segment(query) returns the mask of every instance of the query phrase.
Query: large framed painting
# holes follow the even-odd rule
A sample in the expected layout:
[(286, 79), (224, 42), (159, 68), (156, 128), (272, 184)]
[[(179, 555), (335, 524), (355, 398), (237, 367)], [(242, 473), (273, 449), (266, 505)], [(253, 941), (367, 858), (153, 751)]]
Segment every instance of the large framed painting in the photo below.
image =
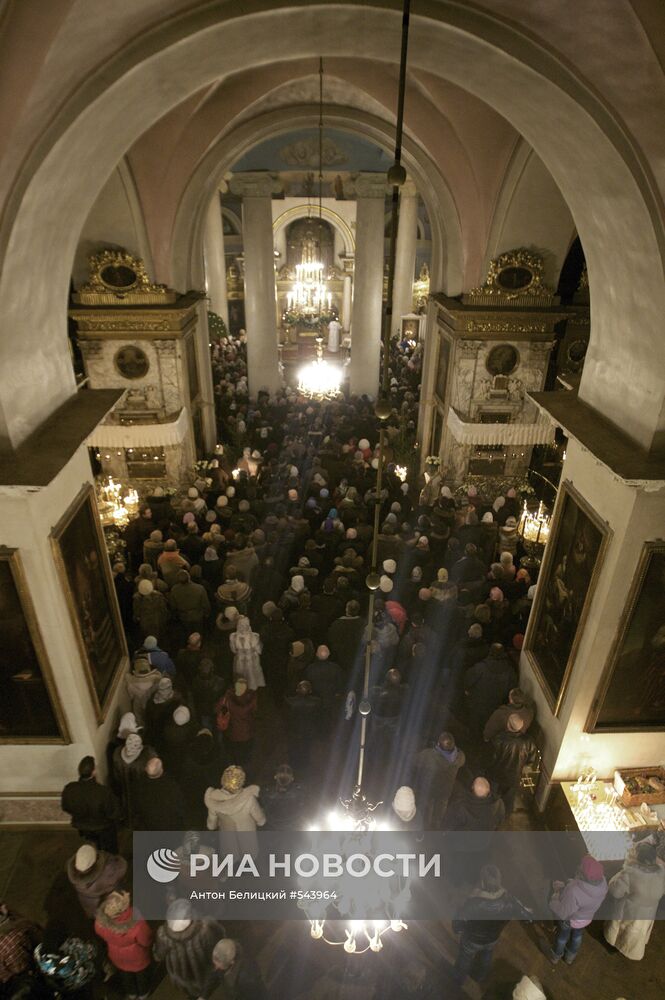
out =
[(555, 715), (559, 713), (573, 666), (577, 648), (592, 599), (598, 575), (611, 534), (608, 524), (599, 517), (568, 480), (560, 488), (552, 522), (553, 529), (547, 545), (539, 579), (539, 584), (525, 639), (524, 648)]
[(665, 540), (645, 543), (628, 598), (627, 604), (587, 725), (587, 732), (665, 730)]
[(60, 575), (92, 698), (99, 722), (103, 720), (116, 685), (127, 662), (126, 644), (101, 525), (92, 486), (86, 484), (60, 521), (52, 530), (51, 539), (55, 560)]
[(0, 743), (66, 744), (71, 742), (65, 718), (59, 702), (48, 657), (41, 635), (18, 550), (0, 546)]

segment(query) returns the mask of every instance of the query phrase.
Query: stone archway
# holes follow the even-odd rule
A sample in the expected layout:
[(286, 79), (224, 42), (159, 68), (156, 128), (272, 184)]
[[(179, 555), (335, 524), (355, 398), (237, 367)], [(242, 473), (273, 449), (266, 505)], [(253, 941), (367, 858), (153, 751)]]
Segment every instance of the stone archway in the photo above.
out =
[[(120, 52), (66, 102), (30, 153), (5, 207), (0, 235), (4, 328), (13, 332), (0, 344), (0, 364), (7, 377), (2, 396), (0, 438), (15, 446), (75, 390), (67, 350), (65, 312), (66, 294), (78, 233), (102, 183), (128, 147), (151, 125), (190, 94), (226, 74), (274, 60), (277, 52), (296, 59), (318, 55), (396, 62), (401, 12), (385, 5), (310, 5), (266, 8), (247, 3), (249, 21), (217, 3), (166, 22)], [(665, 358), (661, 348), (665, 293), (662, 280), (665, 233), (656, 183), (642, 154), (610, 108), (549, 48), (499, 17), (465, 5), (444, 2), (425, 6), (412, 20), (410, 66), (455, 82), (491, 105), (520, 131), (545, 163), (565, 197), (586, 250), (593, 301), (592, 338), (579, 396), (614, 422), (642, 446), (650, 447), (665, 434)]]

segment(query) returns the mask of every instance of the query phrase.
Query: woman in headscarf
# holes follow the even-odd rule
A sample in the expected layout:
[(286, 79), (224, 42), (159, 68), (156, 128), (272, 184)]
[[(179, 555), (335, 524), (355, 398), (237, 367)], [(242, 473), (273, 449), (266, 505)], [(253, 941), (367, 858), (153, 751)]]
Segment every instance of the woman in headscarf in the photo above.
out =
[(252, 631), (249, 619), (245, 616), (240, 616), (237, 621), (236, 630), (230, 637), (230, 650), (234, 654), (233, 671), (235, 677), (243, 677), (247, 682), (248, 688), (253, 691), (260, 687), (265, 687), (265, 680), (260, 659), (262, 645), (259, 634)]

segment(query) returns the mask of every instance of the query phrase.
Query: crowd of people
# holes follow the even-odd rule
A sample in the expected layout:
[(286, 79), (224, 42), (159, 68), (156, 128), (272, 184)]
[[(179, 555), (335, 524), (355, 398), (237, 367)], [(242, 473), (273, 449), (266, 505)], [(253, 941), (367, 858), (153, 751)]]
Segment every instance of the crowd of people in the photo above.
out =
[[(66, 871), (99, 943), (47, 934), (36, 944), (35, 928), (9, 912), (0, 917), (0, 975), (5, 983), (34, 966), (63, 993), (83, 991), (104, 954), (130, 1000), (149, 995), (155, 961), (189, 997), (259, 1000), (266, 994), (261, 975), (243, 946), (216, 924), (198, 919), (187, 900), (176, 900), (156, 933), (133, 909), (126, 887), (127, 863), (119, 852), (118, 830), (297, 830), (354, 786), (362, 700), (368, 673), (370, 706), (364, 792), (382, 808), (388, 827), (410, 830), (493, 831), (511, 822), (525, 768), (538, 765), (535, 704), (518, 683), (518, 661), (537, 581), (524, 566), (517, 524), (522, 500), (515, 489), (487, 498), (472, 487), (454, 495), (433, 465), (422, 481), (404, 479), (405, 449), (414, 448), (420, 381), (420, 348), (394, 342), (389, 360), (392, 413), (385, 423), (383, 485), (377, 493), (379, 421), (366, 398), (315, 402), (290, 389), (249, 399), (244, 339), (223, 338), (212, 350), (220, 445), (177, 500), (156, 486), (125, 531), (126, 560), (113, 566), (117, 595), (132, 655), (118, 725), (102, 766), (88, 756), (62, 794), (62, 804), (84, 841)], [(507, 922), (529, 916), (503, 885), (500, 870), (486, 864), (459, 916), (460, 947), (455, 970), (458, 980), (487, 978), (494, 948)], [(553, 886), (551, 908), (559, 929), (546, 948), (551, 962), (575, 960), (582, 934), (608, 891), (602, 865), (587, 856), (570, 882)], [(665, 868), (655, 849), (644, 844), (608, 886), (644, 924), (652, 919), (665, 888)], [(608, 941), (634, 959), (642, 956), (650, 928), (641, 927), (641, 945), (621, 920), (606, 929)], [(373, 568), (379, 577), (371, 602), (366, 577)]]

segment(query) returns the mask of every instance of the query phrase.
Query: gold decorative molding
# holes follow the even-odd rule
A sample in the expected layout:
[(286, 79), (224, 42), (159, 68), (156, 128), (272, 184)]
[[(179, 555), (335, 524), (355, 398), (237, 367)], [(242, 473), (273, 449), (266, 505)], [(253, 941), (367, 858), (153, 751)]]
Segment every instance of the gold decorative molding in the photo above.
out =
[(520, 305), (531, 306), (546, 306), (554, 304), (554, 291), (543, 283), (544, 268), (543, 258), (524, 248), (519, 248), (505, 253), (491, 261), (487, 278), (484, 285), (472, 289), (461, 297), (463, 302), (475, 305), (509, 305), (513, 307)]
[(523, 323), (507, 321), (502, 322), (493, 320), (485, 321), (468, 320), (465, 325), (465, 330), (467, 333), (486, 334), (501, 333), (516, 334), (543, 334), (548, 332), (546, 323)]
[(83, 305), (162, 305), (174, 303), (178, 294), (164, 285), (152, 283), (147, 274), (143, 260), (130, 254), (124, 250), (104, 249), (89, 257), (90, 274), (88, 283), (73, 295), (74, 302)]

